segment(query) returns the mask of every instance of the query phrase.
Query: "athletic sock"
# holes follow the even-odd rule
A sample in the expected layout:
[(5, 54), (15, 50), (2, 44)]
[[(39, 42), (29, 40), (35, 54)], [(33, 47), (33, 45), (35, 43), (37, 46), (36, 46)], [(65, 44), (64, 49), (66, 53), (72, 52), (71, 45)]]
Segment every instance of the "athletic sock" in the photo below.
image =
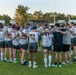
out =
[(2, 61), (4, 56), (3, 53), (1, 53), (1, 59)]
[(49, 64), (50, 66), (51, 64), (52, 56), (50, 55), (48, 56)]
[(47, 65), (47, 58), (44, 58), (44, 63), (46, 67)]
[(24, 64), (24, 61), (21, 61), (21, 64)]
[(8, 59), (12, 62), (12, 58)]
[(29, 62), (30, 66), (32, 64), (30, 60)]
[(16, 58), (14, 58), (14, 63), (16, 60)]
[(26, 62), (26, 60), (23, 61)]
[(34, 66), (36, 66), (36, 62), (34, 60), (33, 65)]
[(74, 56), (74, 59), (76, 59), (76, 56)]
[(6, 56), (4, 60), (6, 61), (7, 60)]

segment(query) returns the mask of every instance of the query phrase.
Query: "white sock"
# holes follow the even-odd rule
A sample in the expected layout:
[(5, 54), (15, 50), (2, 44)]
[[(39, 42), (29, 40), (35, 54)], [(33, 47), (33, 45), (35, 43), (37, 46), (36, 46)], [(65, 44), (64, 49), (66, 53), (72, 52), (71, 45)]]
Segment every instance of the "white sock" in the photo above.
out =
[(52, 56), (50, 55), (48, 56), (49, 64), (50, 66), (51, 64)]
[(10, 58), (10, 61), (12, 61), (12, 58)]
[(29, 61), (29, 65), (32, 65), (31, 61)]
[(5, 56), (5, 60), (7, 60), (7, 58)]
[(54, 46), (52, 44), (52, 50), (54, 50)]
[(23, 61), (26, 62), (26, 60)]
[(33, 65), (34, 66), (36, 66), (36, 62), (34, 60)]
[(76, 59), (76, 56), (74, 56), (74, 59)]
[(21, 61), (21, 64), (24, 64), (24, 61)]
[(14, 58), (14, 61), (16, 61), (16, 58)]
[(1, 60), (3, 60), (3, 56), (4, 56), (2, 52), (1, 54)]
[(47, 58), (44, 58), (44, 63), (46, 67), (47, 65)]

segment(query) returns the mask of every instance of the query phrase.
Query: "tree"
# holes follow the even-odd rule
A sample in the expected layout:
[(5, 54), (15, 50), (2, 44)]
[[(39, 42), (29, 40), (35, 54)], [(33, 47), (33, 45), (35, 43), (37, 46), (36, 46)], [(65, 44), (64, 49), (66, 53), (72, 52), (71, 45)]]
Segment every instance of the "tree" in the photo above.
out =
[(32, 14), (34, 15), (32, 16), (34, 20), (41, 20), (42, 18), (43, 13), (40, 11), (36, 11)]
[(5, 14), (4, 13), (1, 17), (0, 15), (0, 20), (5, 20), (5, 24), (8, 24), (10, 21), (11, 17)]
[(22, 5), (18, 5), (15, 12), (15, 17), (14, 18), (16, 22), (20, 25), (21, 25), (27, 22), (28, 14), (27, 16), (28, 13), (27, 12), (29, 8), (28, 7), (27, 5), (26, 7)]
[(48, 20), (48, 22), (53, 22), (54, 20), (54, 14), (50, 12), (51, 13), (44, 13), (42, 17), (43, 20)]

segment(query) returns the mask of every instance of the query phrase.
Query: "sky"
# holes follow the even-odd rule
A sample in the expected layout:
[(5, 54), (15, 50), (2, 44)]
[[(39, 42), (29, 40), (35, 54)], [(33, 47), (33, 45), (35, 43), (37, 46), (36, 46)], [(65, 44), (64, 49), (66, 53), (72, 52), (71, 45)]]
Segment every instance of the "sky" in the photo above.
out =
[(2, 15), (3, 14), (7, 14), (13, 18), (15, 13), (15, 11), (18, 5), (23, 4), (21, 5), (28, 6), (30, 8), (28, 12), (31, 13), (33, 13), (35, 11), (39, 11), (40, 10), (44, 13), (48, 12), (52, 12), (57, 11), (55, 12), (69, 14), (76, 15), (76, 0), (0, 0), (0, 14)]

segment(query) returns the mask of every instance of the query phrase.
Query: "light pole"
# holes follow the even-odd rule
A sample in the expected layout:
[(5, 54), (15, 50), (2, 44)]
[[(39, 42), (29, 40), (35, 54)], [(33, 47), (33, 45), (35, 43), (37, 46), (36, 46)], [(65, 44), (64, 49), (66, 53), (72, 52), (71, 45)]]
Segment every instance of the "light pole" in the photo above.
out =
[(70, 23), (70, 19), (72, 18), (70, 16), (71, 12), (70, 14), (71, 10), (71, 2), (72, 1), (68, 0), (68, 23)]
[(56, 3), (55, 5), (56, 1), (54, 0), (54, 25), (56, 22), (56, 17), (55, 13), (56, 9)]

